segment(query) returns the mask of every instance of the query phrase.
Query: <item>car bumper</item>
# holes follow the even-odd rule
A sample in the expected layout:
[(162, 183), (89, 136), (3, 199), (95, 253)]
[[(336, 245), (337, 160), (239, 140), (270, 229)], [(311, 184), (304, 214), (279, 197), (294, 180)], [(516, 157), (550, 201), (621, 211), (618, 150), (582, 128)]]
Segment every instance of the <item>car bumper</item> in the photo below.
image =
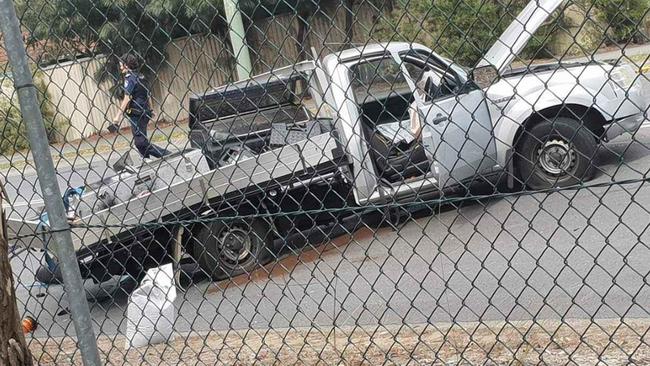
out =
[(631, 134), (635, 133), (646, 120), (645, 113), (638, 113), (633, 115), (616, 120), (612, 122), (605, 126), (605, 137), (606, 141), (610, 141), (615, 138), (625, 133), (629, 133)]

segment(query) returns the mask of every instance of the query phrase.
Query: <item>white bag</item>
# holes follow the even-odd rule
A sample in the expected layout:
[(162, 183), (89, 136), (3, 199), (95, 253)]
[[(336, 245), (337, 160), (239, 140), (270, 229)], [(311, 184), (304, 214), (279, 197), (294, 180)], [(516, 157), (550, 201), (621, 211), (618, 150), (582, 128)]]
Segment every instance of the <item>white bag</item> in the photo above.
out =
[(126, 344), (124, 348), (137, 347), (169, 341), (172, 334), (176, 313), (173, 302), (176, 296), (176, 288), (174, 282), (172, 263), (160, 267), (149, 269), (140, 286), (129, 296), (127, 315)]

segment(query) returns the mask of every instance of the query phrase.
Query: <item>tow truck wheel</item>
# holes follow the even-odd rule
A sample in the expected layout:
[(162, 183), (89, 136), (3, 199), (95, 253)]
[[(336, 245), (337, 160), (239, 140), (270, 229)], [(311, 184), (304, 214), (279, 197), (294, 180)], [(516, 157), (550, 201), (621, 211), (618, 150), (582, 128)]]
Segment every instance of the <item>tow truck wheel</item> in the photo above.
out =
[(526, 131), (518, 143), (515, 163), (519, 179), (529, 188), (535, 190), (569, 186), (590, 180), (593, 175), (592, 159), (597, 148), (597, 140), (586, 127), (582, 126), (579, 121), (564, 117), (559, 117), (553, 120), (540, 122)]
[(226, 222), (218, 221), (210, 222), (200, 226), (193, 236), (193, 251), (194, 257), (203, 271), (214, 279), (219, 280), (243, 274), (249, 274), (259, 266), (267, 263), (271, 256), (270, 248), (272, 243), (269, 229), (265, 222), (256, 219), (251, 222), (238, 220)]

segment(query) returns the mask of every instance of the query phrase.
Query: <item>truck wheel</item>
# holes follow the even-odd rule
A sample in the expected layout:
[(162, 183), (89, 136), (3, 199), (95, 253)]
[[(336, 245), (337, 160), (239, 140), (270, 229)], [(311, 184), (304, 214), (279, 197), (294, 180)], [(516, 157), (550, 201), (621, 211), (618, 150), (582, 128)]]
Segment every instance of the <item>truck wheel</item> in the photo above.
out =
[(574, 119), (563, 117), (559, 117), (552, 121), (544, 121), (537, 124), (525, 132), (517, 145), (516, 158), (515, 162), (518, 178), (530, 189), (535, 190), (569, 186), (590, 180), (593, 175), (592, 159), (597, 147), (597, 141), (591, 132)]
[(251, 272), (259, 266), (267, 263), (271, 257), (271, 236), (268, 226), (262, 220), (254, 220), (250, 222), (240, 220), (227, 222), (217, 221), (207, 223), (193, 234), (193, 254), (201, 269), (215, 280), (219, 280)]

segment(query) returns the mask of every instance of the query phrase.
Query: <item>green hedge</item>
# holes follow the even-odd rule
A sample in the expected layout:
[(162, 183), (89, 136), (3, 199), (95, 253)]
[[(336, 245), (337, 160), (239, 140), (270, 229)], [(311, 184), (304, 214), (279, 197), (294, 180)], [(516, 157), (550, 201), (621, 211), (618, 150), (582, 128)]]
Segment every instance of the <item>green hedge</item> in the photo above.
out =
[[(8, 77), (0, 75), (1, 81), (0, 88), (0, 154), (5, 154), (28, 149), (29, 144), (19, 107), (18, 98), (13, 86), (13, 81)], [(38, 97), (49, 141), (51, 142), (63, 141), (64, 129), (67, 125), (66, 120), (58, 115), (55, 106), (51, 103), (49, 94), (47, 91), (47, 86), (41, 75), (37, 73), (34, 82), (37, 88)]]
[[(404, 41), (421, 43), (465, 66), (474, 66), (481, 57), (528, 2), (527, 0), (514, 0), (503, 2), (479, 0), (405, 0), (397, 3), (393, 11), (379, 17), (373, 38), (385, 41)], [(638, 41), (641, 35), (638, 25), (642, 20), (649, 7), (650, 0), (597, 0), (593, 3), (589, 1), (578, 0), (565, 2), (553, 19), (538, 30), (525, 49), (519, 56), (523, 59), (546, 58), (556, 55), (584, 53), (590, 52), (610, 40), (617, 42), (632, 40)], [(577, 27), (567, 28), (566, 17), (560, 16), (568, 9), (586, 14), (588, 21), (580, 21)], [(572, 48), (563, 51), (564, 46)]]
[(608, 25), (608, 34), (610, 43), (625, 43), (629, 41), (640, 43), (649, 41), (644, 33), (644, 17), (648, 16), (647, 13), (650, 8), (650, 0), (594, 0), (593, 4), (600, 12), (600, 17), (603, 24)]
[[(392, 12), (380, 17), (374, 37), (385, 41), (398, 40), (421, 43), (433, 48), (437, 52), (448, 57), (465, 66), (474, 66), (521, 10), (528, 1), (516, 0), (510, 2), (508, 6), (503, 6), (502, 2), (478, 0), (407, 0), (407, 3), (398, 3)], [(545, 34), (538, 32), (536, 39), (532, 41), (533, 47), (529, 47), (525, 53), (532, 55), (545, 56), (546, 52), (542, 46)]]

